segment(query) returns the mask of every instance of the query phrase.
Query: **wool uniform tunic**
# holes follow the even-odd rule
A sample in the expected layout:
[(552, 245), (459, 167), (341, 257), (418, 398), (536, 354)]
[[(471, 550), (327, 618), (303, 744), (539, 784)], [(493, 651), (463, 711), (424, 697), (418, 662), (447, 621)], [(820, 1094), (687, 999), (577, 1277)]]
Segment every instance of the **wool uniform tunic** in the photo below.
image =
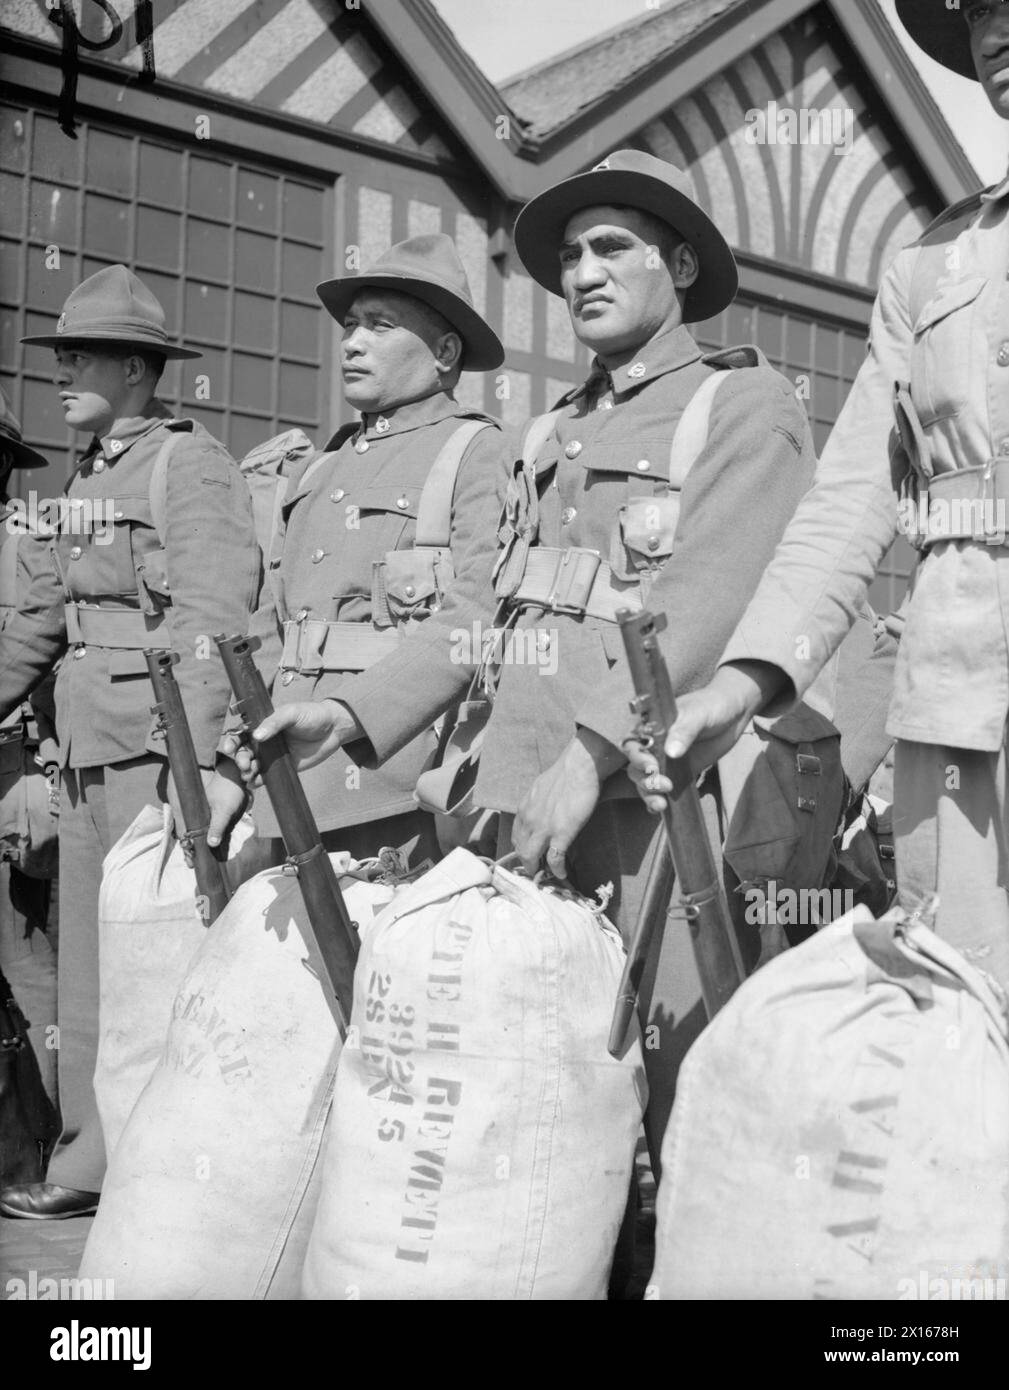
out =
[[(146, 627), (151, 647), (175, 648), (182, 658), (175, 669), (201, 766), (212, 768), (231, 691), (211, 635), (221, 631), (246, 632), (262, 571), (248, 488), (226, 450), (194, 420), (174, 420), (161, 402), (153, 402), (149, 416), (116, 420), (108, 435), (94, 441), (67, 486), (63, 523), (55, 537), (26, 537), (19, 546), (26, 582), (18, 608), (0, 632), (0, 719), (10, 713), (61, 662), (55, 684), (56, 728), (64, 770), (60, 809), (59, 1078), (63, 1134), (49, 1167), (48, 1181), (83, 1191), (99, 1191), (104, 1171), (104, 1148), (92, 1085), (98, 1041), (98, 898), (103, 858), (145, 805), (164, 798), (164, 742), (155, 736), (152, 689), (142, 650), (71, 641), (64, 604), (84, 605), (81, 630), (100, 634), (87, 609), (128, 609), (127, 621)], [(151, 508), (152, 474), (163, 444), (174, 435), (176, 440), (166, 467), (164, 536), (158, 534)]]
[[(669, 614), (662, 642), (675, 692), (707, 681), (814, 473), (815, 458), (807, 420), (793, 388), (754, 348), (737, 349), (705, 359), (686, 327), (676, 327), (647, 342), (632, 361), (609, 374), (597, 366), (585, 386), (568, 396), (535, 465), (540, 518), (536, 546), (587, 548), (611, 564), (617, 589), (645, 578), (644, 602)], [(538, 774), (550, 767), (581, 726), (595, 730), (617, 746), (632, 730), (630, 681), (618, 626), (610, 621), (529, 607), (521, 612), (511, 658), (504, 656), (475, 791), (476, 804), (512, 814)], [(380, 761), (391, 756), (460, 695), (472, 671), (457, 658), (490, 623), (495, 606), (490, 575), (496, 556), (475, 551), (442, 612), (405, 641), (400, 651), (346, 685), (338, 694), (353, 710)], [(574, 885), (589, 895), (608, 880), (615, 890), (607, 911), (627, 937), (633, 930), (660, 831), (622, 772), (608, 782), (602, 802), (572, 847), (568, 867)], [(686, 933), (668, 930), (643, 989), (643, 1021), (655, 1030), (645, 1056), (651, 1098), (646, 1124), (654, 1163), (672, 1104), (678, 1062), (705, 1022), (698, 977)], [(708, 441), (679, 494), (678, 524), (661, 508), (657, 526), (637, 501), (665, 498), (672, 437), (685, 408), (702, 382), (716, 369), (727, 372), (713, 406)], [(822, 717), (809, 710), (812, 738), (834, 730)], [(822, 810), (829, 847), (833, 811), (824, 799)]]
[[(281, 669), (284, 623), (301, 618), (347, 623), (393, 635), (397, 626), (423, 617), (437, 598), (415, 575), (384, 576), (380, 582), (388, 608), (376, 609), (376, 569), (390, 552), (409, 552), (414, 545), (420, 496), (436, 457), (466, 420), (486, 420), (488, 426), (469, 443), (463, 455), (451, 503), (450, 548), (456, 567), (473, 544), (493, 550), (501, 478), (507, 461), (498, 422), (467, 410), (443, 392), (424, 399), (364, 417), (358, 429), (338, 431), (320, 465), (309, 459), (290, 481), (269, 567), (270, 577), (251, 629), (264, 643), (256, 658), (276, 705), (333, 696), (346, 678), (344, 671)], [(418, 724), (394, 757), (376, 771), (349, 748), (301, 776), (319, 829), (327, 833), (404, 816), (419, 817), (413, 794), (418, 775), (434, 748), (433, 718)], [(267, 837), (280, 834), (268, 800), (260, 792), (253, 808), (258, 831)], [(374, 702), (397, 706), (411, 692), (374, 684)], [(375, 824), (373, 838), (378, 849), (383, 829)]]
[[(540, 449), (535, 470), (540, 498), (538, 545), (592, 548), (614, 565), (614, 574), (630, 588), (640, 573), (653, 581), (646, 602), (670, 615), (663, 643), (674, 690), (685, 691), (702, 684), (715, 670), (723, 640), (733, 629), (813, 475), (815, 459), (805, 414), (788, 382), (754, 349), (740, 349), (749, 365), (731, 371), (716, 398), (707, 445), (682, 489), (677, 533), (643, 534), (629, 547), (621, 530), (621, 512), (632, 499), (665, 495), (671, 441), (683, 409), (720, 358), (705, 360), (687, 329), (681, 326), (654, 339), (610, 378), (600, 369), (563, 403), (551, 438)], [(534, 778), (551, 766), (581, 725), (597, 731), (617, 746), (629, 734), (631, 690), (618, 626), (610, 621), (529, 608), (518, 619), (522, 636), (502, 665), (474, 798), (483, 807), (514, 813)], [(460, 694), (472, 669), (452, 659), (473, 625), (487, 627), (495, 607), (488, 574), (496, 557), (489, 545), (460, 576), (449, 602), (427, 629), (408, 638), (399, 652), (356, 678), (339, 696), (350, 704), (380, 760), (389, 757)], [(622, 772), (607, 789), (611, 795), (636, 795)]]
[[(814, 487), (799, 508), (773, 563), (724, 654), (724, 660), (761, 659), (780, 667), (792, 685), (772, 708), (785, 708), (794, 691), (801, 694), (847, 630), (851, 617), (902, 519), (944, 521), (942, 499), (950, 475), (978, 469), (960, 490), (981, 500), (978, 520), (995, 524), (992, 539), (937, 539), (925, 551), (915, 575), (898, 656), (888, 730), (896, 739), (894, 832), (900, 897), (909, 909), (939, 893), (937, 929), (1007, 984), (1009, 980), (1009, 841), (1006, 822), (1005, 724), (1009, 713), (1009, 465), (1009, 177), (949, 210), (894, 260), (883, 280), (873, 312), (869, 351), (821, 458)], [(908, 456), (893, 431), (896, 384), (907, 386), (932, 471), (931, 497), (899, 511), (894, 484), (907, 469)]]

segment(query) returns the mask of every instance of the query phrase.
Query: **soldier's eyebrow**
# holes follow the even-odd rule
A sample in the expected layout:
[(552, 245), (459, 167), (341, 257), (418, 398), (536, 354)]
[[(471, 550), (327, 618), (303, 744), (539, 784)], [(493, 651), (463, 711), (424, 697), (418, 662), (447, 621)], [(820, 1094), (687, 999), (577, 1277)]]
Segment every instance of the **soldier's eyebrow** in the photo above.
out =
[(399, 319), (393, 307), (379, 306), (377, 307), (361, 307), (348, 314), (366, 322), (372, 322), (377, 319), (384, 319), (394, 324), (399, 324)]
[[(602, 227), (598, 229), (593, 229), (588, 236), (590, 245), (611, 241), (617, 241), (627, 245), (632, 245), (635, 235), (626, 228), (614, 227)], [(579, 239), (562, 241), (558, 249), (558, 255), (563, 255), (566, 251), (579, 249)]]

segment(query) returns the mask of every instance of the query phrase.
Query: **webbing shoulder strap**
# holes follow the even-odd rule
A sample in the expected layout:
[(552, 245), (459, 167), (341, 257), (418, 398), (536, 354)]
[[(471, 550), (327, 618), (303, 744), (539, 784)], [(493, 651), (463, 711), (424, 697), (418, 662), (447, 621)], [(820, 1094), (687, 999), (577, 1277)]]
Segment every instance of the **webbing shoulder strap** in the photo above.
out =
[(470, 444), (484, 429), (498, 428), (489, 421), (472, 419), (460, 424), (441, 448), (428, 474), (420, 495), (416, 528), (415, 547), (446, 548), (450, 545), (452, 504), (457, 477), (464, 456)]
[(179, 435), (175, 432), (170, 432), (168, 439), (162, 445), (155, 459), (150, 478), (149, 499), (154, 528), (163, 548), (166, 543), (167, 513), (167, 470), (169, 458)]
[(532, 418), (526, 427), (523, 437), (521, 455), (523, 464), (527, 469), (534, 466), (539, 453), (553, 431), (562, 411), (558, 409)]
[(729, 374), (728, 369), (718, 369), (704, 380), (687, 403), (676, 429), (671, 443), (668, 481), (671, 490), (680, 490), (689, 472), (707, 444), (712, 406), (717, 392), (723, 381)]

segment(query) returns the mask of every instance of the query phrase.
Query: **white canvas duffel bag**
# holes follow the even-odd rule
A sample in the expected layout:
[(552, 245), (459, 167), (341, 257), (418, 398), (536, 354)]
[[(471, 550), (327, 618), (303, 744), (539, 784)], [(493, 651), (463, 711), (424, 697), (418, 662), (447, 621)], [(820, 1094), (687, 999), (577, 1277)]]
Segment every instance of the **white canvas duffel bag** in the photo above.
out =
[[(296, 1297), (313, 1198), (311, 1181), (330, 1104), (341, 1040), (315, 968), (315, 952), (306, 945), (305, 911), (297, 878), (281, 869), (270, 869), (245, 882), (203, 937), (175, 994), (162, 1054), (129, 1118), (109, 1164), (99, 1208), (84, 1253), (81, 1277), (113, 1279), (117, 1299), (240, 1299)], [(352, 876), (347, 854), (331, 855), (351, 918), (361, 926), (393, 895), (390, 885)]]
[(1005, 1267), (1009, 1251), (1009, 1062), (1005, 999), (997, 985), (923, 925), (896, 912), (877, 921), (861, 906), (801, 945), (777, 957), (746, 981), (693, 1045), (680, 1072), (676, 1100), (664, 1141), (657, 1207), (656, 1261), (649, 1296), (665, 1299), (827, 1299), (948, 1297)]
[[(162, 1052), (176, 992), (194, 954), (206, 937), (207, 927), (197, 910), (195, 874), (173, 832), (169, 806), (146, 806), (104, 859), (99, 902), (100, 1005), (98, 1048), (94, 1084), (107, 1155), (113, 1153), (127, 1119)], [(253, 831), (252, 822), (243, 817), (231, 835), (231, 852), (234, 856)]]
[(321, 1194), (305, 1263), (304, 1294), (313, 1299), (603, 1299), (627, 1197), (646, 1094), (639, 1040), (635, 1037), (621, 1062), (608, 1056), (607, 1037), (625, 954), (618, 934), (592, 905), (568, 892), (545, 888), (458, 848), (414, 884), (399, 889), (392, 903), (363, 930), (350, 1035), (338, 1069), (333, 1115), (323, 1154)]

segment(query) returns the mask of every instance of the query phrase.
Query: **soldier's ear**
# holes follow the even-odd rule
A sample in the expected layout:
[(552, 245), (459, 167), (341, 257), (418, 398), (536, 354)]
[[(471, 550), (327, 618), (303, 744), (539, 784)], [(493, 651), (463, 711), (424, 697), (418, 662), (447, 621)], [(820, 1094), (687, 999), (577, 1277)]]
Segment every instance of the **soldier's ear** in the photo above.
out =
[(698, 277), (700, 268), (698, 255), (692, 245), (685, 241), (681, 241), (673, 250), (670, 262), (670, 267), (675, 288), (685, 290), (695, 283)]
[(138, 354), (132, 354), (124, 360), (124, 367), (127, 383), (131, 386), (135, 386), (143, 380), (148, 368), (148, 364), (145, 358)]
[(461, 336), (455, 332), (449, 332), (440, 336), (435, 350), (436, 363), (440, 373), (447, 374), (459, 368), (462, 359), (463, 347)]

